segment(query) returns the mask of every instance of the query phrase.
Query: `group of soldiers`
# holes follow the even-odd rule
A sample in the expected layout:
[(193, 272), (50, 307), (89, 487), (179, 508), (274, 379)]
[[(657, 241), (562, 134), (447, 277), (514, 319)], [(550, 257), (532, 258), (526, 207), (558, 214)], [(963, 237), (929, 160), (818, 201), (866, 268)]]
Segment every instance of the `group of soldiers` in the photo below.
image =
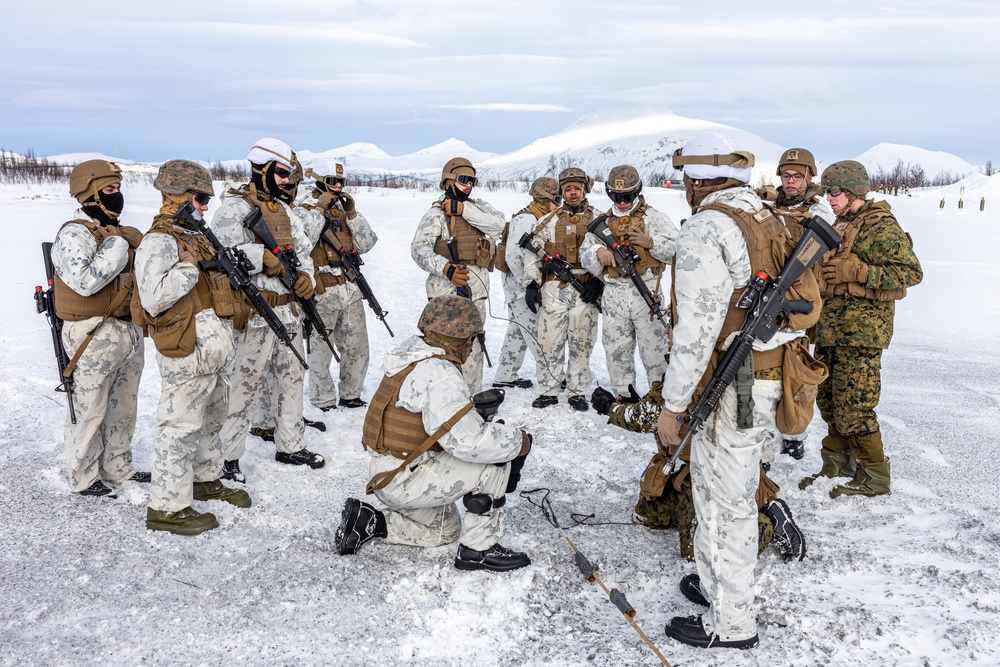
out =
[[(753, 604), (753, 567), (759, 551), (773, 542), (787, 561), (805, 556), (805, 541), (765, 470), (782, 424), (784, 452), (800, 459), (814, 398), (829, 431), (822, 444), (823, 469), (800, 482), (803, 489), (820, 477), (848, 477), (830, 495), (880, 495), (890, 492), (889, 466), (874, 409), (880, 394), (880, 356), (891, 340), (894, 302), (923, 277), (911, 243), (884, 202), (868, 201), (870, 182), (862, 164), (837, 161), (818, 176), (813, 156), (803, 148), (785, 151), (777, 170), (782, 186), (768, 192), (749, 188), (754, 156), (733, 136), (710, 131), (693, 136), (674, 156), (692, 213), (680, 226), (645, 202), (639, 172), (628, 164), (611, 169), (604, 187), (612, 205), (602, 213), (587, 201), (594, 180), (576, 167), (531, 183), (528, 204), (511, 219), (472, 193), (478, 174), (468, 159), (454, 158), (441, 171), (440, 196), (418, 223), (411, 246), (412, 259), (428, 274), (419, 331), (386, 354), (384, 376), (365, 415), (361, 444), (372, 452), (367, 488), (386, 508), (348, 497), (335, 540), (339, 554), (354, 554), (370, 540), (425, 547), (459, 542), (454, 565), (463, 570), (508, 571), (531, 564), (527, 555), (501, 545), (506, 495), (514, 490), (534, 438), (522, 429), (493, 420), (499, 391), (534, 386), (518, 375), (528, 350), (535, 359), (536, 409), (557, 405), (562, 391), (575, 411), (593, 408), (620, 426), (653, 433), (658, 449), (644, 475), (636, 513), (648, 526), (680, 528), (682, 551), (698, 568), (680, 582), (685, 597), (708, 608), (705, 614), (671, 619), (666, 635), (692, 646), (750, 648), (758, 643)], [(192, 509), (195, 498), (250, 507), (247, 491), (222, 484), (246, 480), (239, 465), (251, 427), (267, 427), (282, 463), (322, 468), (323, 457), (304, 448), (302, 317), (315, 310), (326, 324), (310, 336), (310, 401), (320, 410), (365, 407), (362, 395), (370, 355), (361, 294), (343, 272), (344, 255), (369, 252), (378, 239), (344, 188), (343, 166), (326, 159), (313, 162), (314, 189), (296, 197), (303, 169), (286, 143), (264, 138), (250, 149), (251, 183), (227, 189), (210, 223), (200, 220), (215, 189), (204, 167), (184, 159), (164, 163), (154, 183), (164, 203), (147, 234), (119, 225), (121, 177), (116, 165), (95, 159), (74, 169), (71, 190), (83, 207), (58, 233), (52, 252), (65, 351), (73, 358), (80, 420), (66, 425), (66, 449), (72, 489), (85, 495), (113, 495), (105, 482), (152, 481), (146, 527), (192, 536), (218, 526), (215, 516)], [(677, 469), (665, 467), (684, 434), (680, 418), (696, 400), (746, 316), (739, 303), (755, 276), (778, 276), (811, 217), (833, 222), (843, 241), (789, 289), (809, 312), (790, 315), (769, 343), (755, 346), (744, 373), (725, 392), (707, 427), (694, 433)], [(151, 475), (132, 468), (130, 447), (145, 328), (153, 339), (163, 380)], [(502, 271), (509, 323), (492, 389), (482, 392), (490, 271)], [(593, 389), (589, 362), (600, 320), (612, 390)], [(636, 350), (651, 388), (644, 398), (636, 390)], [(333, 339), (341, 354), (339, 393), (330, 373)], [(804, 364), (815, 376), (788, 389)]]

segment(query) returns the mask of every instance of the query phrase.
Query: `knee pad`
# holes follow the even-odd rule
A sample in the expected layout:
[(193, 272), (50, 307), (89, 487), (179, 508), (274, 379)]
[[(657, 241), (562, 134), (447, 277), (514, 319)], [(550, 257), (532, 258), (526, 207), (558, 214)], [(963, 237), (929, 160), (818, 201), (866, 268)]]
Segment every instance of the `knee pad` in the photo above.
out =
[(479, 515), (485, 515), (491, 513), (493, 510), (504, 506), (506, 501), (506, 496), (501, 496), (498, 498), (493, 498), (487, 494), (474, 494), (470, 492), (463, 496), (463, 504), (468, 512)]

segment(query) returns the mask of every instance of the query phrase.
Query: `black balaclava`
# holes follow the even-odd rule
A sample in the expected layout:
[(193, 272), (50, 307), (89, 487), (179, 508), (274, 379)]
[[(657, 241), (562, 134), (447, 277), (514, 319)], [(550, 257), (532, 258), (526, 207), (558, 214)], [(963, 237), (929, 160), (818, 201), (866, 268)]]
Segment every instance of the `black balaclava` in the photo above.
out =
[(454, 183), (450, 183), (446, 190), (446, 197), (455, 201), (464, 202), (468, 200), (471, 193), (467, 194), (456, 188)]
[(119, 191), (112, 194), (107, 194), (102, 191), (98, 191), (98, 202), (82, 205), (83, 211), (90, 217), (99, 221), (102, 225), (109, 226), (119, 226), (119, 218), (124, 206), (124, 199), (123, 194)]
[(284, 190), (278, 186), (275, 180), (274, 173), (274, 169), (278, 163), (271, 161), (264, 165), (256, 164), (252, 163), (251, 176), (251, 181), (255, 186), (258, 192), (262, 192), (276, 198), (280, 198)]

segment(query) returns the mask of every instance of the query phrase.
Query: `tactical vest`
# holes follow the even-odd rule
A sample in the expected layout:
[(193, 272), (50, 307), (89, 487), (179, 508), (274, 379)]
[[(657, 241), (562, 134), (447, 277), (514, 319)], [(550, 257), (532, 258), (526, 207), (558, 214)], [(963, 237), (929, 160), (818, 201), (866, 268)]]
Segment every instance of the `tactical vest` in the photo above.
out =
[[(456, 216), (445, 213), (446, 225), (450, 236), (456, 239), (458, 263), (478, 266), (492, 270), (495, 253), (495, 246), (492, 240), (480, 230), (468, 223), (463, 216)], [(439, 237), (435, 243), (434, 252), (451, 262), (455, 261), (452, 257), (444, 238)], [(433, 206), (443, 210), (442, 202), (435, 202)]]
[[(580, 248), (587, 233), (587, 228), (594, 216), (594, 208), (589, 205), (580, 213), (572, 213), (563, 207), (543, 219), (532, 233), (537, 234), (554, 215), (554, 240), (545, 243), (544, 248), (545, 252), (551, 255), (560, 255), (577, 270), (583, 270), (580, 260)], [(545, 271), (543, 266), (543, 282), (554, 280), (556, 276)], [(590, 273), (578, 275), (580, 282), (586, 282)]]
[[(128, 321), (132, 319), (129, 298), (134, 286), (134, 250), (129, 246), (126, 266), (110, 283), (91, 296), (83, 296), (73, 290), (55, 273), (53, 277), (54, 296), (57, 316), (64, 321), (79, 321), (95, 317), (109, 316)], [(70, 224), (81, 224), (93, 235), (98, 249), (108, 236), (122, 236), (116, 226), (104, 226), (90, 220), (74, 220), (64, 224), (60, 229)], [(118, 302), (114, 309), (108, 312), (117, 298)]]
[(324, 230), (310, 254), (314, 264), (317, 292), (322, 295), (328, 287), (345, 284), (348, 280), (342, 272), (338, 275), (328, 272), (318, 271), (323, 266), (341, 268), (341, 260), (340, 247), (335, 247), (325, 240), (329, 238), (339, 242), (346, 251), (354, 250), (353, 238), (350, 228), (346, 221), (346, 215), (336, 204), (336, 198), (332, 193), (327, 192), (320, 194), (315, 204), (302, 203), (301, 207), (309, 210), (318, 209), (325, 219)]
[(252, 208), (258, 208), (261, 212), (267, 225), (278, 244), (283, 247), (288, 245), (295, 246), (291, 228), (291, 220), (285, 207), (279, 201), (267, 194), (258, 192), (253, 183), (237, 190), (230, 190), (230, 193), (240, 196)]
[[(645, 215), (650, 205), (645, 203), (644, 198), (640, 195), (638, 204), (627, 216), (617, 215), (613, 207), (606, 213), (608, 226), (618, 243), (624, 246), (627, 240), (626, 233), (630, 231), (645, 233)], [(662, 270), (665, 264), (652, 257), (648, 249), (633, 245), (631, 247), (638, 253), (640, 260), (635, 263), (637, 273), (641, 276), (650, 270), (656, 273)], [(615, 267), (605, 267), (604, 274), (609, 277), (615, 279), (623, 278)]]
[[(422, 415), (397, 407), (400, 389), (404, 381), (422, 359), (409, 365), (394, 376), (384, 376), (370, 403), (363, 426), (362, 444), (365, 449), (371, 449), (380, 454), (388, 453), (397, 458), (404, 459), (411, 453), (417, 450), (430, 436), (423, 428)], [(461, 362), (456, 356), (446, 354), (429, 357), (449, 360), (461, 371)], [(428, 451), (444, 451), (436, 441)]]
[[(822, 187), (810, 182), (801, 200), (795, 203), (788, 203), (783, 194), (774, 202), (764, 202), (765, 206), (769, 207), (776, 216), (783, 220), (792, 240), (793, 244), (797, 244), (804, 232), (804, 228), (801, 223), (805, 220), (812, 217), (810, 207), (817, 197), (823, 196)], [(813, 270), (818, 269), (818, 263)]]
[[(832, 258), (842, 258), (850, 254), (863, 225), (874, 223), (887, 218), (895, 221), (889, 204), (883, 200), (871, 204), (868, 210), (848, 221), (839, 215), (833, 227), (840, 233), (842, 238), (840, 248), (827, 254), (821, 264)], [(868, 289), (864, 284), (856, 282), (833, 284), (821, 282), (821, 292), (824, 297), (839, 296), (846, 293), (853, 297), (879, 301), (893, 301), (903, 299), (907, 293), (906, 288), (890, 289)], [(907, 238), (912, 249), (912, 238), (906, 233)]]
[(496, 249), (495, 268), (503, 273), (509, 273), (510, 271), (505, 256), (509, 235), (511, 221), (520, 216), (526, 214), (530, 214), (538, 220), (543, 217), (549, 212), (547, 207), (543, 208), (533, 201), (533, 202), (513, 215), (510, 221), (506, 223)]

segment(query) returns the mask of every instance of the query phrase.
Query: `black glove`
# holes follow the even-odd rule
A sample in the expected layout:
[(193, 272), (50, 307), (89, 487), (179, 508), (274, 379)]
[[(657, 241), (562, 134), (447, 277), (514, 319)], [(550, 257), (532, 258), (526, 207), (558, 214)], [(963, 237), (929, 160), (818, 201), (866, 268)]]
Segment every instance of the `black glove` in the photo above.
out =
[(520, 479), (520, 474), (526, 460), (527, 454), (522, 456), (519, 456), (510, 461), (510, 471), (507, 486), (505, 490), (505, 494), (513, 493), (516, 489)]
[(498, 411), (505, 398), (505, 391), (501, 388), (490, 388), (473, 395), (472, 399), (475, 411), (486, 421), (490, 421)]
[(598, 386), (594, 391), (591, 397), (591, 404), (594, 410), (600, 414), (605, 416), (609, 415), (610, 410), (610, 406), (616, 402), (616, 397), (610, 392)]
[(596, 278), (591, 278), (584, 286), (581, 296), (582, 302), (589, 304), (595, 304), (600, 298), (604, 288), (604, 283)]
[(624, 403), (638, 403), (641, 399), (641, 397), (636, 390), (633, 385), (629, 384), (628, 387), (629, 395), (619, 397), (619, 402)]
[(525, 290), (525, 301), (531, 312), (537, 314), (538, 310), (542, 303), (540, 288), (537, 281), (532, 281)]

